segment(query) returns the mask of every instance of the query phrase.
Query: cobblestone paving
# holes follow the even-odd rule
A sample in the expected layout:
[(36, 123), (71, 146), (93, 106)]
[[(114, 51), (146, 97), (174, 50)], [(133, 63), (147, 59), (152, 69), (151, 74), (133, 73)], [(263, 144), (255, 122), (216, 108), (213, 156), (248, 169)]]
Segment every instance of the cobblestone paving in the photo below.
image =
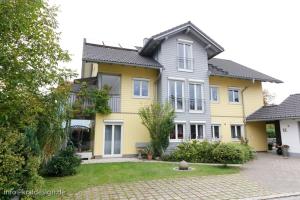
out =
[(196, 177), (182, 178), (166, 179), (146, 181), (142, 181), (129, 183), (104, 185), (87, 189), (81, 192), (79, 192), (70, 197), (70, 199), (99, 199), (103, 200), (108, 199), (110, 200), (115, 199), (150, 199), (148, 200), (157, 199), (239, 199), (262, 196), (272, 195), (276, 193), (270, 191), (238, 174), (232, 175), (222, 175), (214, 176)]
[(286, 159), (281, 156), (276, 155), (269, 153), (259, 153), (256, 159), (241, 167), (241, 175), (245, 176), (250, 180), (254, 181), (262, 185), (266, 188), (270, 190), (282, 193), (300, 192), (300, 158), (294, 157), (290, 157)]

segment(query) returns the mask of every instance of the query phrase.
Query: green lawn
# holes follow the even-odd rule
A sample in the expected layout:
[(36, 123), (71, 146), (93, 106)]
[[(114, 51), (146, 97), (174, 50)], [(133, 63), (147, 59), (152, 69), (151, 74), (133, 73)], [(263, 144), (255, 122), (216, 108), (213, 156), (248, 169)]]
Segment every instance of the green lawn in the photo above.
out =
[(181, 172), (175, 171), (172, 169), (178, 165), (170, 163), (106, 163), (104, 164), (95, 164), (81, 165), (77, 174), (73, 176), (58, 178), (46, 178), (45, 183), (44, 190), (56, 190), (61, 189), (69, 193), (77, 192), (86, 188), (103, 184), (114, 183), (128, 182), (132, 181), (145, 180), (180, 177), (195, 176), (216, 175), (237, 173), (240, 169), (236, 167), (226, 167), (228, 168), (214, 166), (200, 165), (191, 165), (191, 167), (195, 169), (191, 171), (187, 171)]

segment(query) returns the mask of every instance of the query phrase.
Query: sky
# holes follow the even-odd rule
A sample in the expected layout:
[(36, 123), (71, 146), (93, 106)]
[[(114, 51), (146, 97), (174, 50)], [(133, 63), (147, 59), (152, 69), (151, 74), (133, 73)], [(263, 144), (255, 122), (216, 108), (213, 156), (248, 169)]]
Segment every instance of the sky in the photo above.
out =
[(87, 38), (87, 42), (117, 46), (128, 47), (141, 46), (144, 38), (148, 37), (188, 21), (192, 22), (219, 44), (224, 47), (225, 51), (217, 56), (217, 58), (229, 59), (283, 81), (283, 84), (266, 83), (262, 86), (275, 96), (274, 103), (279, 103), (291, 94), (300, 93), (300, 22), (300, 0), (242, 0), (187, 0), (183, 1), (171, 0), (153, 0), (149, 1), (143, 0), (73, 0), (50, 0), (49, 4), (59, 6), (59, 12), (57, 17), (61, 34), (61, 46), (70, 52), (72, 61), (63, 65), (77, 71), (80, 75), (82, 52), (83, 38)]

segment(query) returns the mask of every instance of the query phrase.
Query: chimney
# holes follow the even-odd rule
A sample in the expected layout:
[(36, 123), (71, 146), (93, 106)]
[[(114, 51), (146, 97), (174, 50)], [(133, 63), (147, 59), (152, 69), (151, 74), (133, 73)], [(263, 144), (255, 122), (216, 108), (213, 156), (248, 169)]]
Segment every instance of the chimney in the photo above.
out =
[(144, 38), (143, 41), (143, 45), (144, 45), (150, 40), (148, 38)]

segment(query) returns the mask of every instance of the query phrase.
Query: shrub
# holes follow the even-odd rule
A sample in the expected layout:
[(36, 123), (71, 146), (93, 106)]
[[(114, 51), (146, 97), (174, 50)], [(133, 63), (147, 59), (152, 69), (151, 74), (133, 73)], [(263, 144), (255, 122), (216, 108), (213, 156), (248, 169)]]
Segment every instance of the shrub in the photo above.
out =
[(142, 124), (148, 129), (150, 136), (153, 149), (154, 156), (162, 156), (162, 155), (169, 144), (169, 140), (170, 132), (174, 129), (174, 125), (173, 121), (175, 117), (175, 113), (174, 110), (171, 105), (167, 103), (162, 105), (158, 103), (154, 103), (156, 104), (153, 104), (148, 107), (143, 108), (139, 111), (139, 115), (142, 121)]
[(235, 143), (221, 143), (215, 148), (213, 152), (213, 156), (216, 162), (224, 164), (241, 164), (246, 162), (253, 158), (253, 154), (251, 149), (248, 145), (244, 145)]
[[(4, 191), (32, 190), (38, 190), (43, 182), (42, 177), (38, 176), (38, 171), (40, 164), (40, 159), (32, 150), (29, 143), (28, 139), (24, 133), (21, 133), (16, 130), (12, 130), (4, 128), (0, 128), (0, 192), (0, 199), (11, 199), (13, 196), (4, 194)], [(34, 197), (32, 196), (21, 195), (21, 198), (25, 198), (30, 199)]]
[(163, 157), (165, 160), (174, 161), (179, 161), (184, 160), (188, 162), (192, 162), (196, 163), (200, 162), (205, 163), (213, 163), (214, 159), (212, 154), (213, 150), (217, 147), (219, 143), (215, 142), (213, 143), (206, 141), (201, 142), (199, 141), (193, 141), (191, 142), (185, 142), (181, 144), (178, 145), (176, 150), (168, 156)]
[(42, 173), (47, 176), (66, 176), (76, 174), (76, 170), (79, 165), (80, 165), (81, 161), (79, 157), (75, 155), (75, 151), (73, 147), (69, 146), (66, 149), (62, 150), (49, 161), (44, 168)]

